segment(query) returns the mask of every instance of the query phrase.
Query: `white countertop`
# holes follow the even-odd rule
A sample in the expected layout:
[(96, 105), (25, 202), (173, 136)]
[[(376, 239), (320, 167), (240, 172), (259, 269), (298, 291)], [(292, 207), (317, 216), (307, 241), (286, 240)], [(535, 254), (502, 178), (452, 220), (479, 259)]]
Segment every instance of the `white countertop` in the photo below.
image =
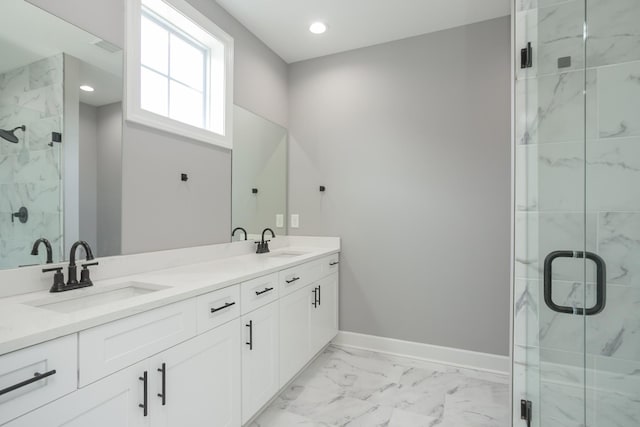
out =
[[(270, 254), (248, 254), (218, 259), (105, 280), (94, 281), (94, 286), (55, 294), (43, 290), (0, 299), (0, 355), (136, 314), (220, 289), (254, 278), (268, 274), (339, 252), (339, 247), (321, 247), (289, 246), (275, 250)], [(106, 286), (116, 286), (127, 281), (168, 287), (157, 291), (69, 313), (62, 313), (32, 306), (26, 304), (44, 299), (55, 302), (98, 293)], [(272, 255), (280, 252), (300, 252), (305, 254), (298, 256), (281, 258)]]

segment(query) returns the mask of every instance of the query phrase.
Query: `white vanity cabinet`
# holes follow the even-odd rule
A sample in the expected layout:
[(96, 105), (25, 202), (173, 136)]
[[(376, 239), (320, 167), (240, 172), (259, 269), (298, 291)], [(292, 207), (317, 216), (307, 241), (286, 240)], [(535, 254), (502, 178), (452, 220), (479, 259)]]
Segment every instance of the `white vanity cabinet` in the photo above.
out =
[(72, 392), (77, 388), (77, 336), (73, 334), (0, 356), (0, 425), (27, 412)]
[(334, 273), (329, 276), (324, 278), (312, 285), (315, 290), (314, 296), (316, 304), (312, 304), (310, 326), (310, 352), (314, 354), (321, 350), (325, 345), (335, 337), (338, 331), (338, 274)]
[[(336, 335), (338, 326), (338, 255), (331, 255), (253, 279), (84, 330), (68, 336), (0, 356), (0, 390), (11, 389), (0, 396), (0, 425), (10, 427), (44, 426), (103, 427), (239, 427), (246, 424)], [(55, 373), (14, 389), (14, 385), (54, 369)]]
[(243, 424), (249, 421), (257, 412), (266, 403), (276, 394), (280, 387), (279, 374), (279, 302), (275, 301), (243, 316), (242, 321), (243, 328), (242, 357), (242, 420)]
[(147, 365), (146, 361), (132, 366), (118, 372), (19, 418), (9, 423), (6, 427), (62, 426), (69, 427), (138, 427), (149, 426), (149, 417), (144, 417), (143, 409), (138, 406), (144, 402), (143, 394), (144, 390), (143, 384), (139, 377), (143, 375)]
[[(287, 295), (280, 300), (280, 387), (284, 386), (288, 382), (309, 362), (311, 358), (335, 337), (338, 331), (338, 290), (339, 284), (338, 273), (331, 269), (325, 269), (330, 275)], [(335, 263), (335, 258), (330, 259), (326, 258), (319, 261), (319, 265)]]
[(241, 360), (240, 321), (236, 319), (166, 351), (150, 359), (148, 369), (151, 379), (149, 383), (149, 412), (152, 427), (200, 427), (204, 426), (227, 427), (236, 427), (240, 425), (241, 413)]

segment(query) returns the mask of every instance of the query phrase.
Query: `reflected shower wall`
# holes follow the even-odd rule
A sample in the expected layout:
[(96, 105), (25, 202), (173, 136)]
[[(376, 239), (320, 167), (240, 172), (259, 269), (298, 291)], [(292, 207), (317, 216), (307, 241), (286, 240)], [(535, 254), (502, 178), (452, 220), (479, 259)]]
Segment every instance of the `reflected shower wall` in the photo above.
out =
[[(14, 144), (0, 138), (0, 237), (0, 269), (42, 262), (43, 254), (37, 259), (30, 255), (32, 243), (38, 238), (45, 237), (52, 242), (55, 259), (61, 259), (63, 239), (61, 195), (62, 191), (61, 144), (55, 143), (50, 147), (52, 132), (62, 133), (63, 113), (63, 55), (59, 54), (0, 74), (0, 129), (12, 129), (22, 125), (26, 126), (26, 132), (17, 131), (18, 143)], [(24, 206), (29, 212), (28, 220), (24, 223), (11, 215)]]

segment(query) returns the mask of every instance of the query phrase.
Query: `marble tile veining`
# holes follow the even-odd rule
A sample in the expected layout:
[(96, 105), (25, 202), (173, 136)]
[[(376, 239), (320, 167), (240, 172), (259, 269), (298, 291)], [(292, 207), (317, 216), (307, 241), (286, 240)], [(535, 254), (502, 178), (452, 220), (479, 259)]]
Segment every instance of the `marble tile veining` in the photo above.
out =
[(326, 426), (443, 427), (505, 427), (509, 425), (509, 380), (507, 376), (459, 368), (422, 361), (390, 356), (368, 351), (337, 347), (329, 347), (252, 423), (251, 427)]

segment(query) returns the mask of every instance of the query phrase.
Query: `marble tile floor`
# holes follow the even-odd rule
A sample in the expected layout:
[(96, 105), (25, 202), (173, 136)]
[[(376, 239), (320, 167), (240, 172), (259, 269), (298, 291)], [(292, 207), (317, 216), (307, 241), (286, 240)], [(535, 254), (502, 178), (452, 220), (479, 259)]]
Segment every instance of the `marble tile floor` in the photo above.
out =
[(331, 426), (370, 427), (507, 427), (509, 423), (509, 380), (507, 376), (398, 357), (368, 351), (342, 347), (330, 346), (286, 389), (261, 414), (249, 427)]

